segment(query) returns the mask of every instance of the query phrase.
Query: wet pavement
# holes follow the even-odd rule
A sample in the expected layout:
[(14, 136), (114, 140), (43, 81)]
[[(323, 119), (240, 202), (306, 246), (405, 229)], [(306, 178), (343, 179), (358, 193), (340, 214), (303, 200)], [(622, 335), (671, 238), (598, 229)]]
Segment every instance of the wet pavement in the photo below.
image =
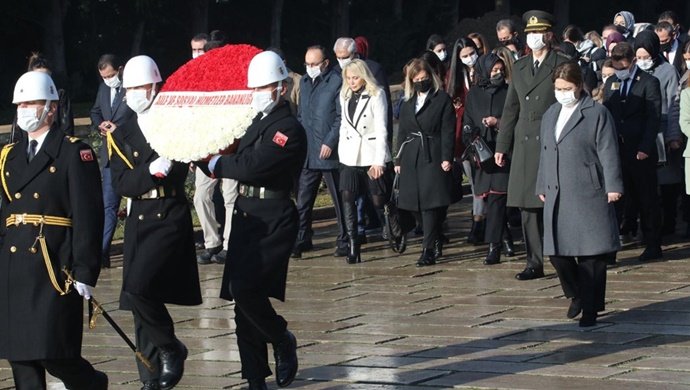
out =
[[(290, 389), (423, 389), (448, 388), (497, 389), (690, 389), (690, 245), (678, 236), (672, 236), (664, 247), (664, 260), (645, 264), (636, 260), (643, 248), (631, 243), (618, 255), (619, 265), (608, 270), (606, 311), (594, 328), (580, 328), (577, 321), (565, 318), (569, 300), (564, 298), (552, 266), (546, 265), (547, 277), (533, 281), (517, 281), (513, 275), (524, 268), (524, 248), (517, 244), (518, 255), (491, 267), (482, 264), (487, 247), (462, 243), (469, 229), (469, 199), (450, 209), (448, 233), (451, 243), (444, 248), (444, 256), (436, 266), (421, 268), (414, 267), (420, 251), (420, 238), (415, 236), (403, 256), (392, 252), (382, 240), (364, 245), (361, 264), (348, 265), (343, 258), (333, 258), (334, 228), (332, 219), (316, 223), (315, 250), (290, 263), (286, 303), (276, 302), (275, 307), (287, 320), (299, 343), (300, 370)], [(185, 376), (177, 388), (230, 389), (244, 388), (234, 333), (233, 304), (218, 298), (223, 266), (214, 264), (200, 267), (204, 303), (197, 307), (170, 306), (179, 338), (190, 348)], [(99, 369), (108, 372), (112, 389), (136, 389), (140, 387), (132, 353), (102, 318), (96, 329), (85, 331), (83, 355)], [(122, 268), (114, 268), (103, 271), (95, 294), (115, 319), (132, 336), (131, 313), (116, 310)], [(0, 389), (13, 388), (11, 373), (5, 361), (0, 362)], [(50, 379), (49, 389), (63, 389), (56, 379)], [(268, 378), (269, 388), (277, 388), (272, 377)], [(114, 258), (114, 266), (121, 266), (121, 258)], [(677, 229), (685, 232), (685, 223)]]

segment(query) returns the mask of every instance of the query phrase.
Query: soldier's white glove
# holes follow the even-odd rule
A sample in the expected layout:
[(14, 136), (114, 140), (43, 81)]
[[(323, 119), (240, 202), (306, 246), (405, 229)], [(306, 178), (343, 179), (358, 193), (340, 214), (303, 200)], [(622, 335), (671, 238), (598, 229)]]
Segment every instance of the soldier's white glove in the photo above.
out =
[(168, 174), (172, 167), (172, 162), (164, 157), (159, 157), (149, 164), (149, 170), (150, 174), (159, 178), (163, 178)]
[(92, 291), (93, 287), (77, 281), (75, 281), (74, 284), (75, 289), (80, 296), (87, 300), (91, 298), (92, 294)]

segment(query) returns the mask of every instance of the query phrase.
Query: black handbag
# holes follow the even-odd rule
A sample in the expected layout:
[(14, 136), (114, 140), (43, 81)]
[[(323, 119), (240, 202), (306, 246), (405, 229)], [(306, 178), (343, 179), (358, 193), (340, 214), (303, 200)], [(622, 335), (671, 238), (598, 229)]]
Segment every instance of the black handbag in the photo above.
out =
[(477, 136), (473, 142), (472, 140), (472, 145), (474, 149), (477, 162), (481, 164), (486, 162), (489, 160), (494, 158), (494, 154), (493, 152), (480, 135), (478, 138)]
[(389, 202), (384, 205), (384, 209), (385, 227), (389, 243), (393, 251), (397, 253), (404, 253), (407, 243), (407, 234), (415, 228), (416, 222), (412, 213), (398, 208), (399, 184), (399, 174), (396, 174), (394, 179)]

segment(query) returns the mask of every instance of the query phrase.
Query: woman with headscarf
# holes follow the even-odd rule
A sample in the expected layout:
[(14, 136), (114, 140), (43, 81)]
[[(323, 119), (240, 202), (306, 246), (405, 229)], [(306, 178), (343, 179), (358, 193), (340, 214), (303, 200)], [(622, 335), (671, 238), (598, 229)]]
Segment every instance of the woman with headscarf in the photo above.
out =
[(634, 34), (635, 26), (635, 20), (634, 16), (631, 12), (627, 11), (621, 11), (616, 13), (613, 20), (614, 25), (622, 27), (626, 31), (622, 32), (627, 42), (634, 46), (635, 40)]
[[(505, 81), (505, 66), (503, 62), (497, 55), (490, 53), (479, 58), (477, 62), (477, 85), (471, 88), (467, 96), (463, 122), (463, 142), (467, 145), (479, 137), (484, 141), (491, 150), (495, 150), (496, 139), (507, 93), (508, 86)], [(472, 162), (471, 168), (473, 187), (473, 195), (482, 201), (486, 200), (485, 241), (489, 243), (489, 250), (484, 263), (488, 265), (500, 263), (501, 239), (505, 247), (505, 253), (509, 256), (513, 256), (513, 248), (512, 237), (507, 226), (506, 209), (508, 178), (510, 168), (509, 163), (502, 167), (496, 166), (492, 158), (483, 165)]]
[(611, 32), (607, 37), (605, 41), (605, 49), (608, 57), (609, 56), (610, 56), (611, 51), (615, 45), (616, 44), (625, 41), (625, 37), (621, 34), (618, 32)]
[(683, 137), (678, 126), (669, 126), (668, 116), (671, 106), (676, 99), (676, 94), (678, 93), (679, 77), (675, 67), (667, 61), (661, 53), (659, 37), (652, 31), (642, 31), (637, 35), (635, 45), (636, 63), (639, 68), (659, 79), (661, 90), (661, 116), (660, 131), (663, 135), (664, 143), (666, 150), (666, 160), (657, 169), (657, 177), (661, 196), (663, 216), (662, 234), (672, 234), (675, 230), (678, 199), (681, 194), (684, 176), (683, 171), (683, 162), (681, 144)]

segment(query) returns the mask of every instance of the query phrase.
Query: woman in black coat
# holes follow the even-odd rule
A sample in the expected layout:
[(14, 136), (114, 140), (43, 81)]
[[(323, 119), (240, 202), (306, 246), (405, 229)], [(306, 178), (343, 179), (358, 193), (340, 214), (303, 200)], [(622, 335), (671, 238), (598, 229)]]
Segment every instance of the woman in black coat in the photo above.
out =
[[(507, 92), (507, 85), (505, 81), (504, 63), (497, 55), (490, 53), (479, 58), (477, 62), (477, 73), (478, 81), (477, 85), (471, 88), (467, 97), (463, 121), (463, 144), (469, 145), (480, 136), (491, 150), (495, 150), (495, 145)], [(478, 198), (487, 200), (485, 236), (485, 241), (489, 243), (489, 251), (484, 263), (488, 265), (500, 263), (501, 245), (502, 238), (506, 248), (506, 254), (511, 257), (513, 253), (512, 237), (506, 223), (506, 209), (508, 177), (510, 168), (507, 163), (504, 167), (495, 166), (494, 160), (490, 159), (482, 165), (472, 160), (473, 195)]]
[(455, 112), (450, 98), (441, 88), (441, 82), (426, 61), (417, 58), (408, 65), (405, 83), (405, 97), (401, 107), (398, 139), (403, 141), (395, 160), (395, 171), (400, 174), (399, 208), (421, 213), (424, 235), (422, 253), (416, 266), (434, 265), (436, 260), (436, 248), (440, 248), (439, 235), (446, 207), (450, 205), (454, 189), (451, 171), (454, 146)]

